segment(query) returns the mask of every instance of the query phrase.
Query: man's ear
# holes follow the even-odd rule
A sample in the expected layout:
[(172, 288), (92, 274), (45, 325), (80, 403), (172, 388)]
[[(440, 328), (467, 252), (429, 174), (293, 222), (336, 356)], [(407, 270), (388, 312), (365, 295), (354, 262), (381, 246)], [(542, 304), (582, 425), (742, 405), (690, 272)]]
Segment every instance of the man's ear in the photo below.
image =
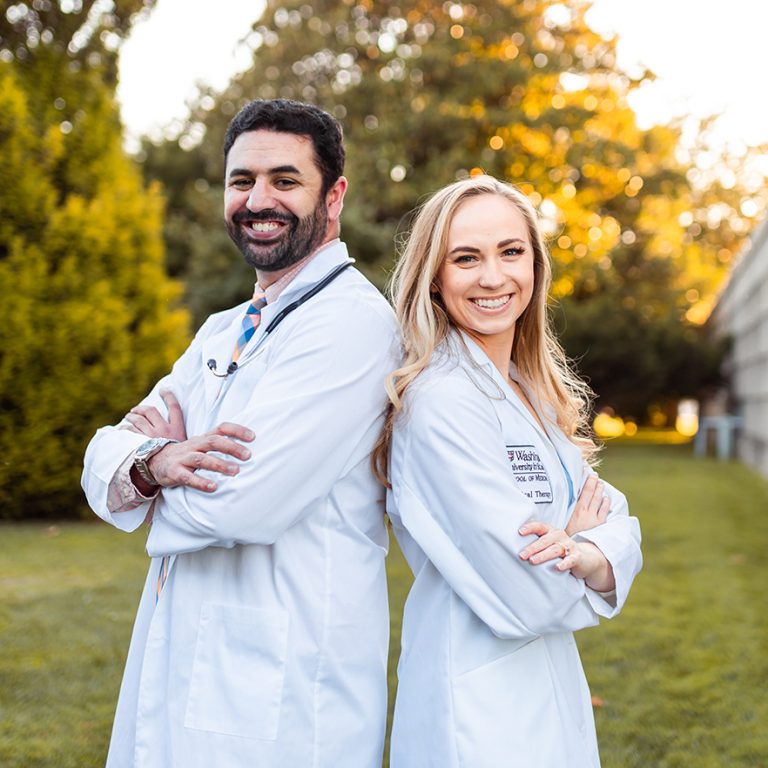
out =
[(328, 217), (331, 222), (335, 222), (339, 220), (343, 207), (343, 203), (347, 188), (348, 182), (344, 176), (340, 176), (331, 187), (326, 194), (326, 204), (328, 213)]

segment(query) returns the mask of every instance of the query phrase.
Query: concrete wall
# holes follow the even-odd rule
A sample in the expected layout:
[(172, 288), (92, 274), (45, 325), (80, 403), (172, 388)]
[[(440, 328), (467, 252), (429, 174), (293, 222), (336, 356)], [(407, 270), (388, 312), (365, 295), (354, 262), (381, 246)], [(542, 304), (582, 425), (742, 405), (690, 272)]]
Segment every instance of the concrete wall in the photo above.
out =
[(712, 315), (711, 321), (718, 333), (727, 334), (731, 337), (733, 346), (726, 365), (731, 387), (731, 397), (736, 413), (744, 419), (737, 445), (737, 452), (740, 458), (768, 477), (768, 220), (765, 220), (753, 236), (751, 246), (741, 256), (734, 267)]

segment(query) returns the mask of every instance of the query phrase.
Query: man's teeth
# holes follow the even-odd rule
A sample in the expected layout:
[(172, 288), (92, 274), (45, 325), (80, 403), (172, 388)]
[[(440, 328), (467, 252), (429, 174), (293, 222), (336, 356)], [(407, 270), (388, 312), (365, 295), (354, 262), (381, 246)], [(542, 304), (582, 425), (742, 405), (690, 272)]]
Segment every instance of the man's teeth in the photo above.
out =
[(509, 295), (495, 299), (473, 299), (472, 301), (482, 308), (494, 309), (502, 307), (508, 302), (510, 295)]
[(251, 222), (251, 228), (258, 232), (269, 232), (278, 229), (280, 225), (274, 222)]

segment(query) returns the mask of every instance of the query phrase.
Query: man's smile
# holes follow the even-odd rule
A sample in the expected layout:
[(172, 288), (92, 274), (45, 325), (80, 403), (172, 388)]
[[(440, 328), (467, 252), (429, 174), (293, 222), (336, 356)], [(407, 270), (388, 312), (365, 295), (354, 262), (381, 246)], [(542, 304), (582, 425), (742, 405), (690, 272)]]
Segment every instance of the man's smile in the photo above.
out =
[(251, 222), (250, 226), (254, 231), (259, 232), (271, 232), (276, 230), (283, 226), (281, 223), (271, 221), (269, 222)]

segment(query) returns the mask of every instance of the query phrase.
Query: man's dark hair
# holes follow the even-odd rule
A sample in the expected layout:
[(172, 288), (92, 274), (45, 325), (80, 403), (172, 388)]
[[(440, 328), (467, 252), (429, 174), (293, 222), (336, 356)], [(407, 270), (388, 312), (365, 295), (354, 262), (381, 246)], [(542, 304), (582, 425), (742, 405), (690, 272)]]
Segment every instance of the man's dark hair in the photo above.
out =
[(230, 122), (224, 138), (224, 155), (225, 161), (233, 144), (240, 134), (250, 131), (263, 130), (307, 136), (313, 141), (316, 163), (323, 179), (322, 193), (325, 194), (343, 173), (345, 156), (341, 126), (333, 116), (313, 105), (286, 99), (254, 100), (241, 109)]

